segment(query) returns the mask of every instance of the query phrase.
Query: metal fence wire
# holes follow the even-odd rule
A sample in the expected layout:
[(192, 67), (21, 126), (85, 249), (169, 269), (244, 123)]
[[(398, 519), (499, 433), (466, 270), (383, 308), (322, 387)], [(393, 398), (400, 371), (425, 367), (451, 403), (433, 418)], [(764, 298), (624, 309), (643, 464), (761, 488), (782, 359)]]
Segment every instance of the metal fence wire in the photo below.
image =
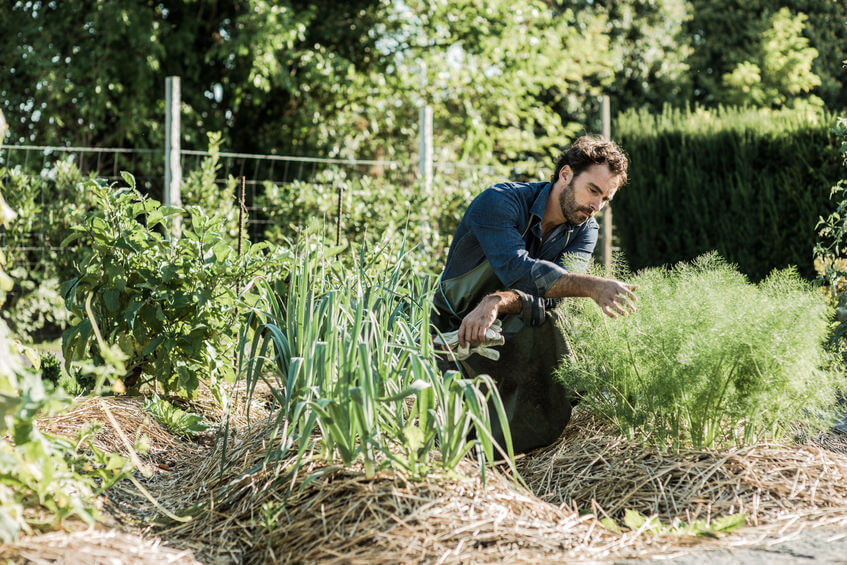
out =
[[(413, 164), (397, 160), (364, 160), (219, 152), (215, 182), (223, 188), (233, 179), (245, 178), (247, 190), (246, 201), (251, 237), (257, 236), (269, 222), (258, 197), (266, 184), (284, 186), (299, 181), (315, 184), (330, 184), (338, 179), (353, 180), (365, 177), (376, 177), (389, 180), (398, 186), (398, 199), (407, 198), (399, 191), (416, 189), (418, 174), (417, 167)], [(57, 164), (64, 162), (74, 165), (84, 178), (92, 176), (111, 182), (121, 182), (121, 171), (133, 172), (139, 191), (153, 198), (162, 199), (164, 184), (164, 151), (159, 149), (106, 148), (21, 145), (5, 145), (0, 148), (0, 167), (7, 177), (15, 168), (48, 180), (55, 176)], [(28, 268), (36, 268), (50, 254), (61, 253), (57, 242), (45, 240), (44, 234), (51, 219), (45, 214), (29, 223), (30, 233), (18, 235), (15, 251), (24, 251)], [(496, 168), (471, 164), (435, 161), (433, 173), (434, 177), (456, 178), (476, 176), (481, 184), (479, 188), (502, 179)], [(192, 171), (200, 170), (204, 160), (212, 155), (207, 151), (180, 150), (180, 158), (184, 181)], [(9, 251), (5, 230), (0, 230), (0, 250)], [(42, 211), (51, 195), (43, 189), (39, 197)]]

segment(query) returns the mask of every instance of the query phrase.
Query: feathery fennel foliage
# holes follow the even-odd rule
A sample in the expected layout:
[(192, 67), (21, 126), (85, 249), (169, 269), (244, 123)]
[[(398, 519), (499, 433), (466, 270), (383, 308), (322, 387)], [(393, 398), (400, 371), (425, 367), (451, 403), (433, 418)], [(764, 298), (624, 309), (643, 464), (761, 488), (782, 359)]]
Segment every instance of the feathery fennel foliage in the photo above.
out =
[(590, 301), (572, 301), (562, 307), (567, 309), (565, 327), (576, 355), (564, 361), (558, 372), (564, 385), (580, 392), (584, 402), (616, 425), (628, 437), (640, 435), (651, 443), (676, 448), (686, 445), (704, 447), (751, 442), (762, 437), (780, 437), (791, 423), (799, 422), (813, 429), (825, 426), (838, 389), (844, 382), (843, 372), (822, 369), (826, 354), (822, 345), (827, 336), (829, 312), (825, 296), (812, 290), (792, 269), (775, 271), (757, 286), (713, 253), (670, 269), (647, 268), (630, 281), (638, 286), (638, 312), (626, 318), (608, 319)]

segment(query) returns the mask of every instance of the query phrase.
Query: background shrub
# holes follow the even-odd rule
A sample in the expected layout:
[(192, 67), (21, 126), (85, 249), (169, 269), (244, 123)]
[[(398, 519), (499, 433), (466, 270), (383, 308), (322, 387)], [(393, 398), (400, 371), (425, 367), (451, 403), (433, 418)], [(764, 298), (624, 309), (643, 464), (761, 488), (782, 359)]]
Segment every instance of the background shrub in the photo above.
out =
[(77, 252), (75, 247), (62, 248), (60, 244), (71, 232), (71, 227), (79, 222), (93, 202), (92, 195), (85, 189), (83, 177), (74, 163), (60, 159), (38, 172), (28, 172), (20, 168), (0, 169), (0, 187), (9, 205), (16, 213), (16, 217), (0, 230), (0, 245), (6, 253), (8, 270), (15, 282), (1, 315), (19, 336), (31, 336), (35, 342), (58, 338), (69, 319), (59, 291), (61, 282), (71, 277)]
[(815, 242), (814, 224), (830, 208), (826, 196), (839, 175), (840, 159), (831, 129), (835, 119), (826, 113), (788, 110), (778, 111), (746, 109), (684, 110), (666, 108), (661, 115), (627, 111), (616, 120), (615, 135), (630, 157), (630, 183), (615, 200), (615, 228), (619, 245), (632, 269), (687, 260), (713, 250), (739, 266), (740, 271), (757, 281), (765, 277), (772, 269), (795, 265), (804, 277), (815, 277), (811, 251)]
[(614, 320), (606, 318), (590, 300), (566, 303), (566, 328), (576, 356), (565, 361), (558, 374), (566, 386), (580, 393), (586, 403), (618, 426), (621, 432), (631, 437), (641, 434), (646, 440), (662, 445), (708, 446), (752, 441), (761, 436), (780, 436), (789, 424), (800, 421), (814, 429), (824, 426), (838, 387), (844, 385), (844, 373), (821, 369), (826, 356), (822, 345), (828, 333), (828, 298), (814, 290), (791, 269), (776, 271), (758, 285), (750, 284), (743, 275), (714, 255), (705, 255), (688, 264), (680, 264), (670, 270), (646, 269), (633, 278), (639, 299), (637, 314)]

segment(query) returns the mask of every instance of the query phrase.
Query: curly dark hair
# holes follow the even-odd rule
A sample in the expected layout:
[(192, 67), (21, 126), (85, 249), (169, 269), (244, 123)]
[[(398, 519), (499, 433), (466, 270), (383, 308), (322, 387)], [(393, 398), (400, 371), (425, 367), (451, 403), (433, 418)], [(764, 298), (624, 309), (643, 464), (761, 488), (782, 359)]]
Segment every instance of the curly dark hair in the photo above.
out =
[(561, 169), (566, 165), (570, 166), (575, 177), (594, 164), (606, 164), (611, 172), (620, 178), (619, 188), (627, 182), (627, 175), (628, 159), (622, 150), (613, 140), (600, 136), (582, 136), (575, 140), (573, 144), (561, 153), (557, 160), (554, 173), (551, 179), (551, 183), (555, 183), (559, 176)]

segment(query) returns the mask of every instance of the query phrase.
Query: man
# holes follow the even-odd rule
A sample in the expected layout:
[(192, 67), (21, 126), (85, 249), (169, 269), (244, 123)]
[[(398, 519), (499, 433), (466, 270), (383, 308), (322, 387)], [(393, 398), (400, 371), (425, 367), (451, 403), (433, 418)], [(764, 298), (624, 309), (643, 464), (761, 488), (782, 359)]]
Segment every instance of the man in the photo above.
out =
[[(516, 453), (552, 443), (558, 438), (570, 418), (572, 397), (553, 376), (562, 356), (571, 352), (559, 327), (554, 308), (559, 297), (590, 297), (612, 319), (635, 311), (633, 286), (614, 280), (583, 274), (597, 241), (599, 227), (594, 217), (614, 196), (627, 179), (627, 159), (618, 146), (608, 139), (584, 136), (559, 156), (551, 182), (497, 184), (485, 190), (470, 204), (454, 236), (434, 300), (432, 322), (441, 334), (458, 330), (459, 345), (479, 343), (493, 323), (500, 317), (505, 339), (498, 362), (474, 354), (460, 363), (464, 373), (470, 377), (485, 373), (493, 376), (505, 408)], [(503, 431), (492, 410), (494, 438), (503, 446)]]

